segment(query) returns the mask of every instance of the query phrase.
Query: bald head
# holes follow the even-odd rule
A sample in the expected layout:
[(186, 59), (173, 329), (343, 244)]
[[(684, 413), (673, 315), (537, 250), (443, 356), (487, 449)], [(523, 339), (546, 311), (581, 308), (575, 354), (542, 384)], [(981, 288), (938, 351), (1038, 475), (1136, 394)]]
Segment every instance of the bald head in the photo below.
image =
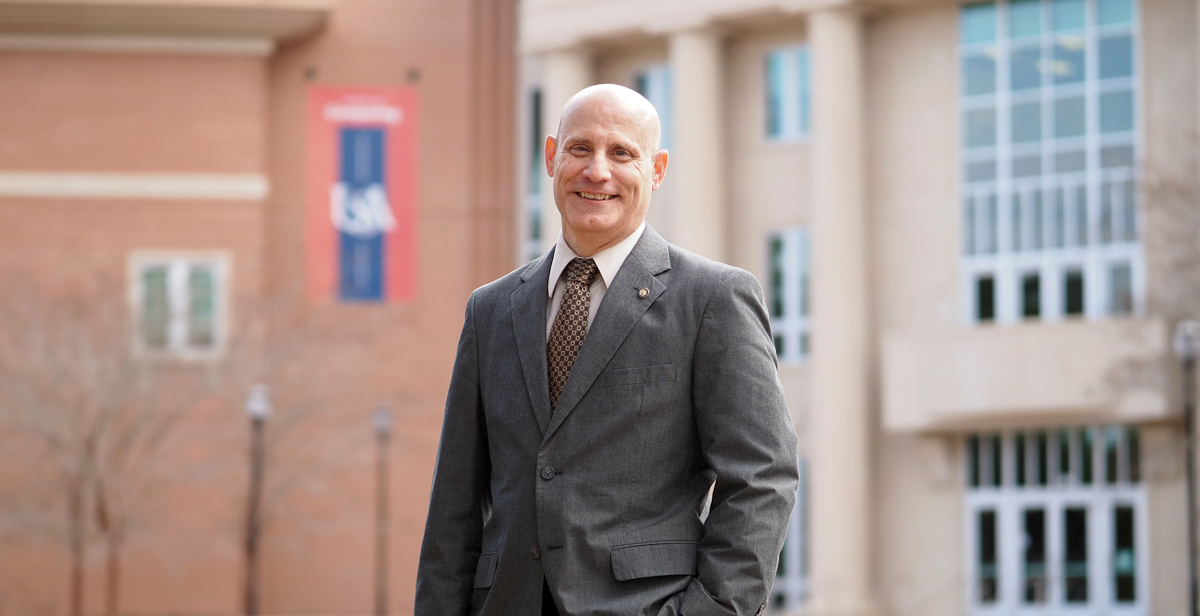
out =
[(615, 244), (634, 232), (645, 219), (653, 191), (658, 189), (664, 178), (668, 160), (668, 151), (659, 149), (660, 121), (652, 104), (635, 91), (616, 85), (606, 84), (586, 88), (571, 98), (563, 108), (557, 135), (546, 136), (545, 159), (547, 171), (554, 180), (554, 199), (562, 217), (564, 239), (577, 255), (587, 257)]
[(561, 115), (557, 134), (561, 136), (565, 127), (569, 126), (573, 115), (582, 107), (600, 108), (628, 122), (640, 136), (639, 141), (645, 151), (652, 153), (660, 149), (661, 125), (657, 112), (652, 103), (635, 90), (615, 84), (598, 84), (583, 89), (570, 98), (564, 106)]

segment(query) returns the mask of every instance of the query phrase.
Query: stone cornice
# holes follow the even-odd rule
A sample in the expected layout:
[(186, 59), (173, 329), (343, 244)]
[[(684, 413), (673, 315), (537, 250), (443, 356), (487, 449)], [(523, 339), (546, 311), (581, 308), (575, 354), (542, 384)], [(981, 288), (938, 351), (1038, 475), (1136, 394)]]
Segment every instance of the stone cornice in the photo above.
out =
[(0, 35), (16, 35), (26, 37), (93, 37), (150, 38), (262, 40), (274, 43), (310, 33), (323, 24), (331, 8), (332, 0), (0, 0)]

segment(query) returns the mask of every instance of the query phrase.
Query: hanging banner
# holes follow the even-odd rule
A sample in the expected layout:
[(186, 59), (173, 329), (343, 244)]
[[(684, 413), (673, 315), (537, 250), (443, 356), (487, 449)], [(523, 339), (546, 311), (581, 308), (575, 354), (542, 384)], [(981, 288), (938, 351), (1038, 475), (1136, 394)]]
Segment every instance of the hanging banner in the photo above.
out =
[(398, 302), (414, 300), (416, 292), (416, 130), (418, 115), (416, 90), (405, 89), (313, 87), (308, 94), (307, 258), (307, 286), (310, 299), (358, 302)]

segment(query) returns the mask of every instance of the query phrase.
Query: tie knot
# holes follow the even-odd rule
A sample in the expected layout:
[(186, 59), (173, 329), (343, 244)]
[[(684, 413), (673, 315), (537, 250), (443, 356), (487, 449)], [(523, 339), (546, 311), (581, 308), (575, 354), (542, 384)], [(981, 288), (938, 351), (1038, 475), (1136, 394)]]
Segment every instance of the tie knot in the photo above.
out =
[(575, 258), (569, 263), (567, 268), (568, 282), (574, 282), (583, 284), (585, 286), (590, 286), (595, 279), (599, 272), (598, 266), (592, 258)]

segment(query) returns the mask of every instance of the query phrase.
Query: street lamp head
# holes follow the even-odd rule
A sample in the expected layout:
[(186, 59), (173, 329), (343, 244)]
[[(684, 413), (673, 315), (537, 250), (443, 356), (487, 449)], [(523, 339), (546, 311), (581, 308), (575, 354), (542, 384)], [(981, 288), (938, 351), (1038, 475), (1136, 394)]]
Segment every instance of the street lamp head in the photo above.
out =
[(1200, 323), (1194, 320), (1188, 319), (1177, 324), (1174, 335), (1173, 342), (1174, 351), (1179, 358), (1186, 361), (1194, 360), (1200, 352)]
[(373, 414), (373, 424), (377, 432), (381, 434), (388, 434), (392, 426), (392, 417), (391, 412), (387, 405), (381, 403), (376, 408)]
[(252, 419), (261, 421), (266, 419), (272, 410), (268, 385), (262, 384), (257, 384), (252, 387), (245, 404), (245, 409)]

